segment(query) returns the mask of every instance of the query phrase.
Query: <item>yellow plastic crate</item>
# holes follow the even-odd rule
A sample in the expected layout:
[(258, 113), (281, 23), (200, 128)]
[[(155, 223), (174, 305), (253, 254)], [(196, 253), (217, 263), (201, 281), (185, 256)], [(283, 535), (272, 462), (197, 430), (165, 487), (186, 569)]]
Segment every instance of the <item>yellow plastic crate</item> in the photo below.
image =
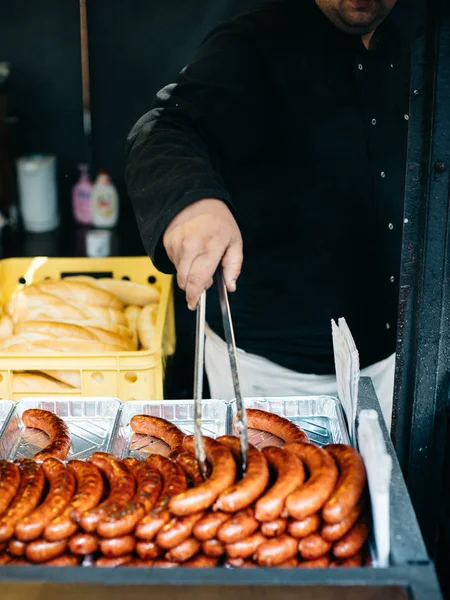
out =
[(115, 397), (125, 400), (163, 399), (163, 384), (166, 358), (175, 351), (175, 330), (172, 277), (158, 272), (148, 257), (121, 257), (95, 259), (85, 258), (59, 258), (37, 257), (0, 260), (0, 301), (3, 306), (11, 297), (15, 290), (24, 284), (29, 284), (48, 278), (60, 278), (70, 274), (100, 274), (118, 279), (126, 278), (134, 282), (153, 285), (161, 293), (153, 348), (147, 351), (97, 354), (22, 354), (0, 355), (0, 399), (17, 399), (33, 396), (30, 392), (12, 392), (12, 371), (68, 370), (80, 372), (81, 378), (81, 388), (53, 394), (58, 396)]

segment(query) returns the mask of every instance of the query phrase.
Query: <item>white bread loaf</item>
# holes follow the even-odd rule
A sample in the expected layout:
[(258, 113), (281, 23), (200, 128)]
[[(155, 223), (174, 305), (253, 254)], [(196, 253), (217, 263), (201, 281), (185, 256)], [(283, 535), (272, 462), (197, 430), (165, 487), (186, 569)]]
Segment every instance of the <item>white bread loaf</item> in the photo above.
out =
[(143, 307), (149, 304), (154, 304), (159, 302), (160, 298), (160, 293), (155, 287), (148, 285), (136, 283), (131, 281), (106, 278), (97, 278), (85, 276), (75, 276), (66, 278), (65, 280), (83, 283), (92, 287), (106, 291), (114, 295), (122, 301), (124, 305), (135, 305)]
[(63, 383), (38, 372), (13, 372), (12, 383), (12, 389), (14, 393), (57, 393), (63, 391), (68, 391), (73, 390), (72, 386)]
[(65, 353), (81, 355), (88, 354), (118, 353), (123, 352), (123, 347), (118, 345), (106, 344), (101, 342), (88, 340), (45, 339), (43, 340), (24, 340), (20, 343), (16, 343), (6, 347), (0, 345), (0, 352), (12, 354), (17, 353), (23, 354), (31, 353), (46, 354), (53, 353), (57, 354), (61, 353)]
[(10, 338), (13, 334), (13, 323), (12, 318), (8, 315), (3, 315), (0, 319), (0, 341), (6, 340), (6, 339)]
[(129, 331), (133, 334), (132, 335), (135, 344), (137, 348), (139, 343), (138, 330), (138, 325), (139, 317), (142, 309), (138, 306), (131, 305), (126, 307), (125, 311), (125, 315), (127, 322)]
[(77, 389), (81, 389), (81, 377), (79, 371), (69, 371), (61, 370), (59, 371), (42, 371), (43, 374), (48, 376), (54, 379), (70, 386)]
[(138, 323), (138, 331), (139, 341), (143, 349), (147, 350), (150, 349), (154, 342), (156, 329), (157, 307), (154, 305), (148, 305), (143, 308), (139, 316)]
[(92, 286), (81, 282), (72, 281), (60, 280), (45, 280), (25, 287), (21, 290), (27, 295), (31, 295), (36, 293), (44, 293), (49, 294), (66, 302), (75, 302), (81, 304), (86, 304), (96, 306), (101, 306), (118, 310), (123, 310), (124, 306), (122, 301), (115, 295), (105, 290), (93, 288)]

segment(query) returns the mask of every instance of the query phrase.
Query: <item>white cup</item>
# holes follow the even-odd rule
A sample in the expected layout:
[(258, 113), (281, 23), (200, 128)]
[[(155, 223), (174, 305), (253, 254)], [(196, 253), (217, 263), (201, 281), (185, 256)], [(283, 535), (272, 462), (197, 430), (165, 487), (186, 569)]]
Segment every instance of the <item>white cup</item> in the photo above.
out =
[(86, 234), (86, 253), (88, 257), (95, 258), (110, 257), (111, 247), (111, 232), (108, 230), (89, 230)]

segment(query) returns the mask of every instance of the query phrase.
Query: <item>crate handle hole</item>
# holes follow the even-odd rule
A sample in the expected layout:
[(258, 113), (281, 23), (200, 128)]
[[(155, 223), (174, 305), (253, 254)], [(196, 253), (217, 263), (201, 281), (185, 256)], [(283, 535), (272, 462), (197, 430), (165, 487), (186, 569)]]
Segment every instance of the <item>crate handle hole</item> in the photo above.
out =
[(18, 281), (21, 284), (26, 284), (26, 279), (24, 277), (20, 277)]
[(149, 276), (148, 279), (148, 283), (151, 284), (155, 284), (157, 280), (156, 277), (152, 276)]
[(123, 275), (122, 280), (126, 281), (130, 281), (130, 277), (128, 276), (124, 276)]
[(132, 384), (136, 382), (138, 378), (136, 373), (132, 372), (127, 372), (125, 375), (125, 379), (128, 383), (132, 383)]
[(100, 372), (95, 372), (91, 374), (91, 379), (96, 382), (95, 383), (99, 384), (103, 383), (104, 379), (104, 377), (102, 373)]

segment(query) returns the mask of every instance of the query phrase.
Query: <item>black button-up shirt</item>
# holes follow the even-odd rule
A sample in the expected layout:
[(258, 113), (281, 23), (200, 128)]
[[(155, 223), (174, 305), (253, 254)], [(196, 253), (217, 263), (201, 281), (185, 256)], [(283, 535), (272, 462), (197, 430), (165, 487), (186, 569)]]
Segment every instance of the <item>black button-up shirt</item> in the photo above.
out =
[[(244, 239), (244, 264), (237, 291), (230, 296), (238, 347), (300, 372), (322, 374), (334, 372), (330, 319), (345, 317), (355, 338), (363, 368), (395, 352), (396, 329), (409, 103), (409, 44), (389, 18), (376, 32), (370, 52), (358, 37), (342, 33), (322, 14), (313, 0), (285, 0), (264, 5), (216, 29), (203, 44), (194, 60), (181, 74), (177, 83), (159, 92), (153, 109), (140, 120), (130, 135), (127, 181), (144, 245), (157, 267), (169, 273), (172, 269), (160, 240), (171, 219), (191, 202), (208, 197), (221, 198), (233, 209)], [(221, 333), (220, 311), (216, 298), (209, 294), (206, 319), (215, 331)]]

